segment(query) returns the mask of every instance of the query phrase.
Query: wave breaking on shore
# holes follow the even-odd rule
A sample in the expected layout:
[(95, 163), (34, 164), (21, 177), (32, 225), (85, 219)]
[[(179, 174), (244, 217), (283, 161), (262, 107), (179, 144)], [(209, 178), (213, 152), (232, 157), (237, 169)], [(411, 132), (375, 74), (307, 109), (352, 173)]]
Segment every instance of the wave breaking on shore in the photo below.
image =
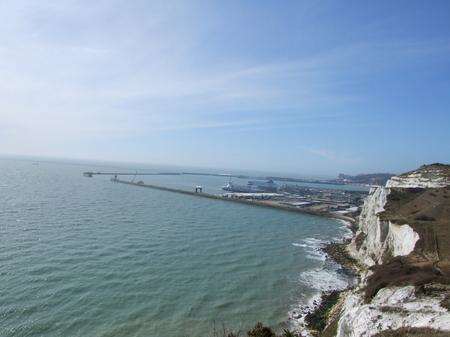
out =
[(306, 324), (305, 319), (308, 313), (313, 312), (321, 303), (323, 293), (327, 292), (344, 290), (355, 282), (355, 278), (345, 272), (344, 268), (333, 260), (327, 258), (327, 254), (324, 250), (325, 246), (337, 242), (341, 242), (352, 237), (351, 223), (345, 220), (337, 220), (342, 224), (341, 229), (342, 232), (337, 236), (329, 240), (325, 240), (315, 237), (306, 238), (297, 242), (292, 243), (293, 246), (303, 249), (307, 258), (321, 262), (320, 266), (302, 271), (299, 276), (298, 280), (301, 286), (312, 291), (312, 295), (306, 297), (299, 300), (288, 313), (289, 317), (289, 323), (293, 329), (304, 331)]

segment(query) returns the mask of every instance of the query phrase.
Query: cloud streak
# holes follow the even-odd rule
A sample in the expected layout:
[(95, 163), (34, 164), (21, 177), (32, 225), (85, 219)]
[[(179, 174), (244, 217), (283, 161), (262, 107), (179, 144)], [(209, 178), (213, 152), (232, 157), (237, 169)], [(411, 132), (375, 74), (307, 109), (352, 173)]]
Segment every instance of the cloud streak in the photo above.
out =
[[(370, 83), (375, 75), (389, 73), (412, 64), (426, 64), (430, 58), (449, 56), (449, 41), (441, 39), (405, 39), (399, 40), (347, 41), (325, 48), (308, 48), (299, 43), (290, 50), (253, 54), (253, 50), (234, 35), (233, 40), (243, 43), (235, 50), (227, 50), (227, 45), (214, 45), (215, 33), (225, 44), (237, 22), (233, 11), (221, 20), (220, 9), (197, 2), (136, 1), (132, 3), (102, 0), (94, 3), (82, 1), (53, 2), (3, 1), (0, 5), (0, 129), (0, 152), (23, 151), (29, 141), (29, 151), (50, 152), (58, 140), (75, 144), (83, 137), (94, 142), (99, 139), (141, 140), (146, 141), (156, 133), (172, 134), (200, 130), (224, 130), (229, 133), (289, 129), (320, 128), (327, 119), (327, 126), (345, 119), (346, 125), (357, 125), (361, 108), (367, 101), (367, 91), (360, 90), (361, 83)], [(305, 152), (329, 161), (339, 161), (343, 158), (319, 147)], [(315, 6), (299, 14), (307, 22), (307, 15), (321, 11)], [(270, 41), (268, 37), (256, 35), (250, 38)], [(299, 33), (292, 32), (290, 38), (294, 41)], [(295, 20), (302, 33), (301, 21)], [(269, 50), (272, 45), (260, 43)], [(263, 31), (265, 23), (258, 26)], [(244, 33), (246, 27), (238, 27)], [(354, 105), (360, 109), (348, 109)]]

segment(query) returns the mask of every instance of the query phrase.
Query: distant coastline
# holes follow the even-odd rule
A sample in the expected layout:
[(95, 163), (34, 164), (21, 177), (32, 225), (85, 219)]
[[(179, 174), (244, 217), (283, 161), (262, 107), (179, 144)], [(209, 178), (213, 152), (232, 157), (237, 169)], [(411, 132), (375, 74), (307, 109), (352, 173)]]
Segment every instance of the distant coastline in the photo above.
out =
[[(136, 176), (145, 175), (179, 175), (206, 176), (221, 177), (243, 179), (270, 180), (281, 182), (298, 183), (323, 184), (326, 185), (351, 185), (360, 186), (383, 185), (394, 174), (387, 173), (363, 174), (352, 176), (343, 174), (339, 174), (338, 178), (330, 179), (303, 178), (299, 178), (280, 176), (274, 176), (270, 175), (266, 176), (222, 173), (186, 171), (179, 172), (167, 171), (163, 171), (159, 172), (136, 172)], [(83, 173), (86, 175), (100, 175), (104, 174), (103, 172), (89, 171)], [(117, 175), (121, 175), (125, 173), (118, 172)]]

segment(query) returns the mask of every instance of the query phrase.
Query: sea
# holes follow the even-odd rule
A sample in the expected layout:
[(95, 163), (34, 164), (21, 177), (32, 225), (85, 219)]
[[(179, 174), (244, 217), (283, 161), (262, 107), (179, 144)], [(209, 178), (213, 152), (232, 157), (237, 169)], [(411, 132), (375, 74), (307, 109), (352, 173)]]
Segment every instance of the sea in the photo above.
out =
[[(350, 234), (346, 224), (338, 220), (198, 197), (110, 182), (109, 176), (82, 177), (84, 171), (142, 170), (142, 167), (96, 163), (15, 158), (0, 158), (0, 337), (62, 336), (208, 337), (214, 330), (231, 329), (245, 331), (259, 321), (280, 330), (285, 327), (295, 328), (299, 323), (298, 313), (315, 300), (321, 291), (344, 288), (349, 280), (337, 265), (327, 259), (320, 249), (327, 242), (340, 239)], [(128, 177), (163, 186), (191, 189), (200, 184), (208, 193), (219, 193), (229, 178), (213, 176), (183, 176)], [(144, 170), (157, 172), (160, 168), (148, 166)]]

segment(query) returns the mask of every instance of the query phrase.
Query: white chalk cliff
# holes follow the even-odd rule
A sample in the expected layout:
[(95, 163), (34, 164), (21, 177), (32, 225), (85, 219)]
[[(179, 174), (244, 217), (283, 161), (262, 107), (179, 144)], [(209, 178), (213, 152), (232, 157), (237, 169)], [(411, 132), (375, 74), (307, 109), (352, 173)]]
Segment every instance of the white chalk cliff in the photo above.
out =
[(447, 309), (443, 308), (440, 304), (444, 296), (433, 296), (435, 297), (417, 295), (414, 286), (406, 286), (402, 287), (393, 287), (380, 289), (370, 303), (364, 303), (363, 298), (357, 290), (349, 293), (344, 301), (341, 315), (338, 324), (337, 332), (336, 336), (343, 337), (348, 337), (373, 336), (382, 331), (389, 330), (395, 330), (406, 327), (421, 328), (430, 328), (438, 330), (450, 330), (450, 315)]
[[(386, 256), (405, 256), (411, 253), (414, 249), (416, 243), (419, 239), (419, 235), (407, 224), (398, 225), (390, 221), (383, 220), (377, 215), (384, 210), (387, 196), (390, 192), (390, 188), (382, 187), (378, 187), (371, 190), (365, 202), (360, 216), (359, 225), (359, 229), (354, 240), (348, 248), (351, 256), (364, 265), (371, 266), (375, 264), (381, 264)], [(360, 240), (363, 242), (359, 245)]]
[(448, 169), (448, 165), (436, 164), (432, 164), (434, 165), (424, 166), (416, 170), (397, 176), (393, 177), (387, 182), (386, 187), (389, 188), (397, 187), (402, 188), (440, 188), (445, 187), (450, 185), (450, 178), (447, 173)]
[[(416, 246), (421, 239), (422, 227), (416, 226), (411, 223), (400, 222), (381, 216), (387, 206), (389, 196), (392, 192), (410, 194), (414, 197), (426, 189), (433, 189), (433, 193), (438, 189), (448, 189), (450, 182), (448, 174), (450, 170), (448, 165), (438, 165), (425, 166), (418, 170), (392, 178), (387, 182), (386, 187), (378, 187), (371, 190), (364, 204), (359, 221), (359, 228), (351, 243), (347, 248), (349, 253), (361, 265), (361, 278), (359, 286), (342, 294), (340, 302), (336, 306), (340, 311), (336, 331), (336, 337), (368, 337), (377, 335), (388, 330), (395, 330), (407, 327), (414, 328), (429, 328), (449, 332), (450, 337), (450, 314), (448, 308), (442, 305), (450, 292), (450, 285), (432, 284), (426, 286), (435, 291), (423, 291), (419, 291), (417, 286), (405, 284), (381, 286), (369, 300), (366, 291), (370, 277), (374, 274), (374, 267), (380, 270), (394, 259), (400, 257), (410, 258), (414, 254), (418, 254)], [(420, 244), (420, 256), (443, 256), (439, 254), (422, 254), (424, 244)], [(435, 260), (428, 263), (435, 264), (442, 261)], [(446, 193), (442, 200), (446, 203)], [(443, 221), (446, 227), (448, 222)], [(391, 212), (393, 207), (391, 203)]]

